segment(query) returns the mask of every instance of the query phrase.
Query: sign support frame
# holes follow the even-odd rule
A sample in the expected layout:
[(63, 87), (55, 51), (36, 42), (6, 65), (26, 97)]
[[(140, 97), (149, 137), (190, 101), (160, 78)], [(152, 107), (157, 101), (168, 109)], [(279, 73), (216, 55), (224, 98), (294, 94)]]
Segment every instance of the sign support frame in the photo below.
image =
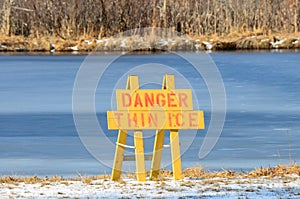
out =
[[(115, 153), (111, 179), (116, 180), (120, 179), (124, 157), (125, 148), (131, 148), (135, 150), (136, 172), (137, 181), (142, 182), (146, 181), (146, 174), (144, 148), (143, 129), (156, 130), (153, 151), (150, 175), (150, 180), (156, 180), (159, 176), (162, 157), (162, 151), (164, 147), (165, 133), (166, 129), (170, 131), (170, 145), (172, 162), (173, 180), (183, 180), (180, 146), (179, 129), (205, 129), (204, 118), (204, 112), (193, 110), (192, 103), (192, 96), (191, 91), (182, 89), (175, 89), (175, 75), (165, 74), (163, 78), (162, 90), (139, 90), (139, 81), (138, 76), (130, 75), (127, 80), (126, 90), (116, 90), (118, 107), (116, 111), (107, 111), (108, 129), (119, 129)], [(134, 146), (127, 146), (126, 141), (128, 134), (128, 130), (133, 130), (134, 138)], [(155, 109), (154, 112), (150, 109), (158, 104), (161, 110)], [(167, 96), (167, 100), (159, 101), (160, 97), (164, 97)], [(163, 119), (158, 117), (159, 114), (166, 116)], [(163, 122), (158, 126), (158, 121)], [(132, 98), (136, 101), (132, 104)], [(176, 102), (174, 96), (178, 97)], [(152, 105), (149, 108), (147, 104)], [(140, 97), (144, 95), (145, 98)], [(118, 101), (120, 97), (121, 102)], [(149, 112), (149, 116), (144, 116), (148, 114)], [(152, 125), (155, 123), (154, 128)], [(154, 117), (152, 114), (156, 114)]]
[[(142, 131), (138, 131), (134, 130), (134, 138), (136, 165), (136, 176), (138, 181), (142, 182), (146, 181), (146, 173), (144, 156), (144, 152), (143, 135)], [(120, 129), (118, 133), (118, 137), (116, 146), (116, 150), (114, 160), (111, 179), (115, 181), (120, 179), (123, 161), (124, 159), (124, 153), (128, 131), (127, 131)], [(139, 83), (138, 76), (129, 76), (127, 80), (126, 90), (130, 90), (133, 92), (139, 89)]]
[[(176, 180), (180, 180), (183, 178), (182, 173), (182, 167), (180, 153), (180, 149), (179, 134), (178, 130), (170, 130), (170, 142), (171, 150), (172, 162), (173, 178)], [(158, 178), (159, 175), (162, 156), (162, 152), (164, 143), (165, 130), (156, 130), (155, 142), (154, 143), (152, 162), (150, 175), (150, 179), (154, 179)], [(169, 89), (170, 90), (175, 90), (175, 82), (174, 75), (165, 75), (163, 81), (162, 89), (165, 90)]]

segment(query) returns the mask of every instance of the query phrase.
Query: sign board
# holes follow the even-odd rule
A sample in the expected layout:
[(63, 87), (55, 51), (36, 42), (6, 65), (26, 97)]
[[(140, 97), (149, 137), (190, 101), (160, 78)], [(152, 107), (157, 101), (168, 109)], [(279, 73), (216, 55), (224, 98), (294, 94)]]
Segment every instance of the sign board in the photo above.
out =
[(204, 120), (203, 111), (158, 111), (153, 111), (107, 111), (108, 125), (108, 129), (116, 129), (131, 130), (133, 129), (137, 130), (141, 130), (172, 129), (204, 129)]
[[(164, 75), (162, 90), (143, 90), (139, 89), (138, 76), (129, 76), (127, 82), (126, 90), (116, 90), (117, 110), (113, 111), (107, 111), (107, 119), (108, 129), (115, 130), (119, 130), (113, 167), (112, 172), (112, 180), (117, 180), (121, 177), (122, 164), (124, 157), (124, 150), (126, 147), (135, 149), (135, 158), (131, 157), (130, 160), (136, 160), (136, 172), (138, 181), (146, 181), (145, 159), (142, 130), (156, 130), (156, 134), (154, 143), (150, 179), (154, 179), (158, 177), (159, 173), (162, 154), (162, 149), (164, 145), (164, 134), (165, 130), (170, 130), (170, 141), (172, 160), (172, 166), (174, 179), (178, 180), (182, 179), (182, 172), (179, 136), (178, 130), (185, 129), (205, 129), (203, 111), (197, 110), (193, 110), (192, 95), (192, 90), (186, 89), (175, 89), (174, 75)], [(126, 145), (127, 131), (134, 130), (134, 146), (130, 146)]]
[(128, 130), (146, 130), (169, 129), (204, 129), (204, 116), (203, 111), (193, 111), (192, 95), (192, 91), (187, 89), (177, 89), (171, 90), (116, 90), (117, 107), (117, 111), (108, 111), (107, 113), (108, 129), (115, 130), (119, 129)]
[(192, 90), (183, 90), (177, 89), (179, 90), (138, 90), (134, 91), (122, 90), (116, 90), (117, 108), (119, 110), (130, 110), (128, 111), (137, 110), (151, 110), (155, 109), (172, 110), (193, 110), (192, 97)]

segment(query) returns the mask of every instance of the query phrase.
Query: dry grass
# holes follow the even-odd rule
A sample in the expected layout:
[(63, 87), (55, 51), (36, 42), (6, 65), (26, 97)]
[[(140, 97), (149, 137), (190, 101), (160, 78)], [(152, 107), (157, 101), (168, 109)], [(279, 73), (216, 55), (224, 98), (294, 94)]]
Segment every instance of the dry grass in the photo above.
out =
[(233, 178), (240, 177), (241, 175), (241, 174), (231, 170), (227, 170), (215, 172), (206, 171), (201, 167), (197, 167), (195, 168), (189, 168), (185, 170), (184, 170), (183, 174), (185, 177), (194, 178), (214, 178), (218, 177), (219, 178)]
[[(228, 179), (235, 178), (248, 178), (250, 179), (262, 177), (268, 177), (272, 178), (276, 177), (287, 178), (292, 174), (300, 176), (300, 167), (296, 164), (291, 165), (279, 165), (275, 167), (265, 168), (261, 168), (253, 170), (247, 173), (241, 173), (230, 170), (218, 171), (214, 172), (206, 171), (201, 167), (189, 168), (183, 171), (184, 177), (189, 178), (201, 178), (209, 180), (213, 178), (224, 178)], [(96, 180), (110, 180), (110, 175), (88, 176), (81, 176), (79, 173), (78, 176), (74, 178), (65, 178), (58, 176), (40, 178), (37, 176), (22, 177), (18, 176), (4, 176), (0, 177), (0, 183), (15, 184), (24, 183), (29, 184), (40, 183), (44, 186), (52, 183), (59, 182), (63, 184), (68, 184), (68, 181), (80, 181), (86, 184), (90, 184)], [(163, 180), (172, 178), (172, 172), (167, 170), (162, 170), (158, 179), (156, 180), (164, 182)], [(132, 173), (128, 174), (123, 174), (122, 177), (130, 178), (134, 178), (137, 176)], [(121, 178), (119, 183), (125, 183)]]
[(300, 176), (300, 167), (296, 164), (292, 164), (294, 165), (279, 165), (275, 167), (266, 168), (262, 168), (262, 167), (251, 171), (247, 173), (239, 173), (235, 171), (229, 170), (220, 171), (216, 172), (205, 171), (202, 167), (190, 168), (186, 169), (183, 173), (185, 177), (196, 178), (217, 178), (215, 177), (222, 178), (238, 178), (236, 177), (243, 178), (256, 178), (264, 176), (267, 177), (285, 177), (292, 174), (296, 174), (296, 175)]
[(298, 164), (294, 164), (292, 165), (287, 166), (285, 165), (279, 165), (275, 167), (271, 168), (260, 168), (252, 171), (246, 174), (245, 173), (245, 177), (252, 178), (264, 176), (273, 177), (284, 177), (287, 175), (295, 174), (300, 176), (300, 166), (296, 165)]
[[(215, 34), (207, 36), (194, 36), (189, 38), (176, 36), (169, 38), (163, 38), (158, 36), (154, 37), (150, 35), (142, 37), (137, 35), (130, 37), (118, 37), (102, 38), (101, 40), (97, 40), (93, 37), (89, 36), (69, 39), (67, 40), (57, 37), (43, 37), (39, 38), (18, 36), (11, 36), (11, 37), (0, 35), (0, 51), (7, 51), (11, 52), (22, 51), (27, 51), (38, 52), (36, 51), (48, 52), (54, 48), (56, 52), (74, 51), (74, 47), (78, 52), (97, 51), (132, 51), (138, 49), (142, 51), (154, 51), (158, 50), (165, 51), (174, 51), (183, 50), (188, 51), (209, 49), (208, 48), (205, 43), (208, 42), (212, 45), (211, 50), (226, 50), (249, 49), (270, 49), (274, 48), (283, 49), (300, 48), (300, 34), (278, 34), (264, 35), (259, 32), (247, 32), (243, 33), (233, 32), (229, 34), (219, 36)], [(272, 43), (282, 40), (283, 41), (273, 46)]]
[[(300, 34), (296, 34), (292, 33), (291, 34), (281, 33), (271, 34), (265, 35), (258, 31), (252, 32), (247, 31), (243, 33), (234, 32), (227, 35), (219, 36), (215, 35), (196, 37), (193, 38), (198, 41), (197, 44), (201, 45), (200, 49), (207, 49), (203, 42), (209, 42), (212, 46), (212, 50), (228, 50), (251, 49), (291, 49), (300, 48)], [(283, 42), (278, 44), (275, 46), (272, 45), (272, 42), (281, 41), (279, 40), (284, 40)]]

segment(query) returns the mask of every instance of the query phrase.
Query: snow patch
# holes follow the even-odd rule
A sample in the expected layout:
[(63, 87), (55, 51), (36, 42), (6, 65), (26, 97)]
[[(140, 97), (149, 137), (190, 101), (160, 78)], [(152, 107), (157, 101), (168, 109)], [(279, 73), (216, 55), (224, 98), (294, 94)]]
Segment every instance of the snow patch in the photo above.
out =
[(159, 45), (166, 46), (168, 45), (168, 41), (162, 39), (161, 38), (158, 42)]
[(96, 39), (96, 43), (99, 44), (97, 43), (102, 43), (104, 41), (100, 39), (101, 40)]
[(283, 40), (279, 40), (275, 42), (270, 42), (270, 44), (271, 44), (273, 48), (277, 48), (280, 47), (278, 46), (282, 44), (287, 40), (285, 39), (281, 39)]
[(205, 45), (207, 50), (211, 50), (213, 46), (211, 43), (205, 41), (201, 42)]
[(93, 44), (92, 43), (92, 42), (88, 40), (84, 40), (84, 42), (85, 42), (89, 45)]
[(68, 49), (70, 49), (74, 51), (78, 51), (78, 47), (76, 46), (71, 46), (73, 47), (68, 47)]
[(268, 37), (267, 39), (263, 39), (259, 42), (268, 42), (269, 41)]
[(122, 39), (120, 45), (120, 47), (127, 47), (126, 42), (127, 40), (126, 39)]
[(160, 198), (165, 197), (169, 198), (190, 197), (230, 198), (284, 198), (299, 197), (300, 193), (300, 179), (299, 175), (294, 175), (284, 178), (268, 178), (264, 177), (258, 178), (239, 178), (231, 179), (223, 178), (201, 179), (192, 179), (186, 178), (180, 181), (176, 181), (167, 178), (162, 181), (155, 181), (137, 182), (136, 180), (126, 178), (117, 182), (106, 179), (95, 180), (88, 183), (77, 181), (47, 182), (31, 184), (20, 183), (16, 184), (8, 184), (4, 183), (0, 185), (0, 198), (15, 198), (19, 197), (26, 198), (101, 198), (136, 198), (140, 197), (145, 198)]

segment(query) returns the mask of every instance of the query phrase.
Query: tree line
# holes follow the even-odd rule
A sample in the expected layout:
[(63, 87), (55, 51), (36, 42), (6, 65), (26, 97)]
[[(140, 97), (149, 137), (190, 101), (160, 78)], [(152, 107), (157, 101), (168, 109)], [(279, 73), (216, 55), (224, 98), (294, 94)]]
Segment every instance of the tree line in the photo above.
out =
[(158, 27), (169, 28), (182, 33), (190, 35), (225, 35), (230, 33), (259, 32), (262, 34), (281, 33), (297, 33), (299, 30), (300, 16), (300, 9), (299, 0), (177, 0), (173, 1), (169, 0), (111, 0), (109, 1), (101, 0), (0, 0), (0, 33), (7, 35), (19, 35), (36, 37), (57, 36), (65, 39), (84, 36), (100, 37), (107, 37), (131, 29), (149, 27)]

